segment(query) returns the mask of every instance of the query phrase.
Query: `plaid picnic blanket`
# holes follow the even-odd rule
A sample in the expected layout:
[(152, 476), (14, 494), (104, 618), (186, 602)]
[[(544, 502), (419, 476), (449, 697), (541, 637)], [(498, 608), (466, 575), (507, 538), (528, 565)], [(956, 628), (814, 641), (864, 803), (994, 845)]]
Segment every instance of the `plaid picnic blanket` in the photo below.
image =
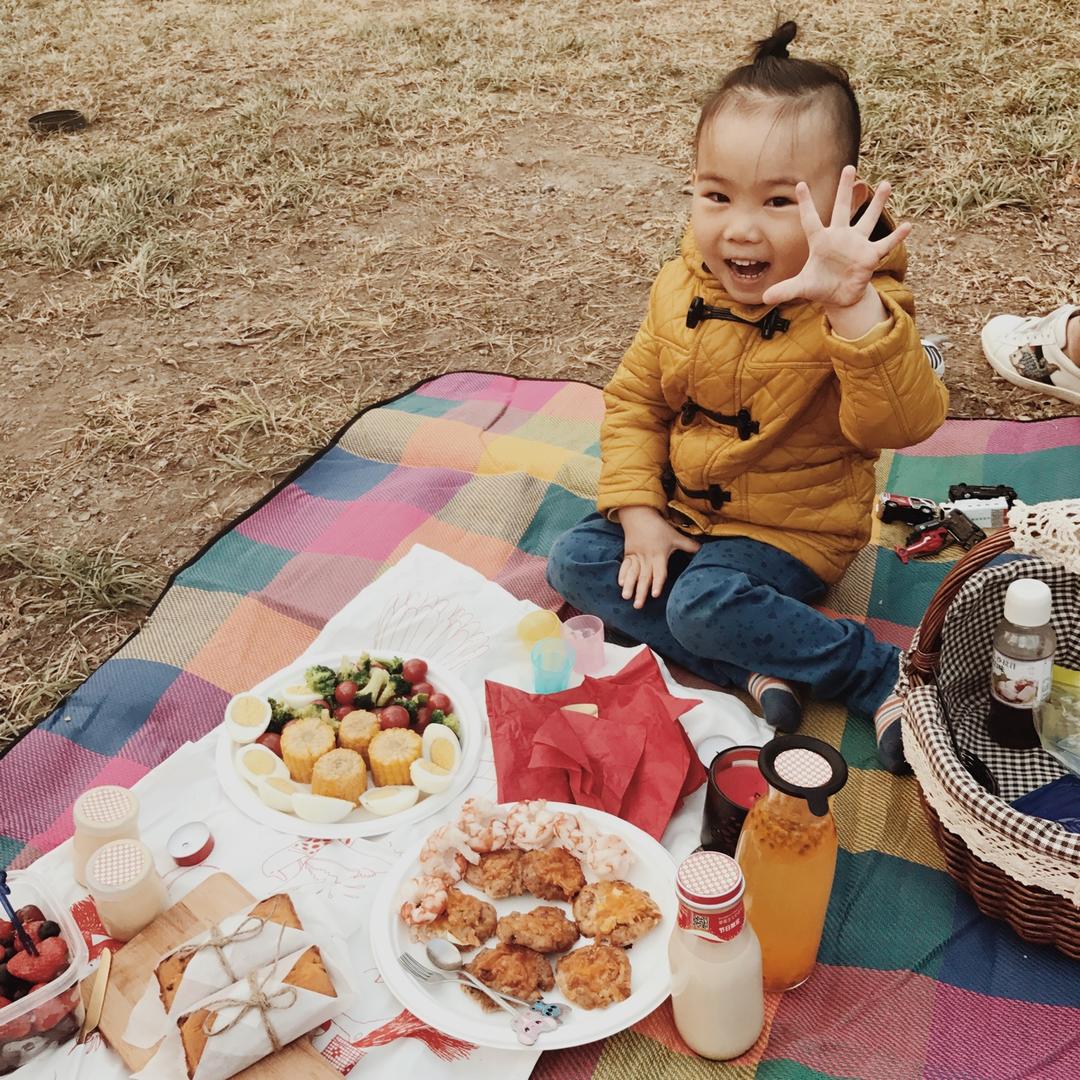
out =
[[(70, 805), (83, 789), (102, 783), (132, 784), (188, 740), (198, 739), (218, 723), (227, 698), (277, 670), (306, 648), (329, 617), (417, 541), (445, 552), (523, 597), (555, 609), (561, 603), (544, 580), (545, 556), (554, 537), (592, 509), (598, 465), (599, 390), (580, 384), (460, 372), (440, 377), (360, 415), (333, 444), (281, 485), (175, 575), (141, 630), (46, 720), (0, 758), (0, 864), (24, 865), (71, 835)], [(539, 1080), (612, 1080), (639, 1076), (779, 1080), (819, 1077), (1072, 1080), (1080, 1074), (1080, 968), (1050, 949), (1025, 945), (1004, 925), (985, 919), (948, 877), (921, 815), (914, 779), (895, 779), (878, 767), (871, 729), (836, 706), (813, 705), (803, 729), (842, 748), (852, 774), (837, 803), (842, 848), (817, 971), (803, 988), (769, 1000), (766, 1031), (756, 1047), (738, 1062), (721, 1065), (695, 1059), (680, 1041), (667, 1004), (630, 1030), (602, 1042), (543, 1055), (534, 1074)], [(1037, 423), (953, 421), (914, 450), (881, 455), (878, 484), (896, 492), (944, 499), (949, 482), (1008, 483), (1029, 502), (1074, 496), (1080, 417)], [(829, 611), (865, 621), (884, 639), (905, 646), (956, 551), (903, 566), (891, 551), (904, 528), (876, 525), (873, 540), (824, 604)]]

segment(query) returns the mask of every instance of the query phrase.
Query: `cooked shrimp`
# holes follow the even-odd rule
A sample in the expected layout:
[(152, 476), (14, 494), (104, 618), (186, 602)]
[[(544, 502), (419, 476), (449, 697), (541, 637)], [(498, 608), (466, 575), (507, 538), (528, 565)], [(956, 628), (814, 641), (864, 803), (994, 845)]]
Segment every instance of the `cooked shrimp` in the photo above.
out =
[(504, 848), (510, 840), (506, 822), (494, 804), (487, 800), (476, 798), (469, 798), (463, 805), (457, 823), (458, 828), (465, 834), (468, 846), (476, 853), (485, 854)]
[(596, 838), (596, 833), (588, 826), (580, 822), (576, 816), (566, 813), (558, 813), (553, 824), (554, 835), (553, 846), (564, 848), (580, 860), (585, 860)]
[(588, 868), (600, 879), (622, 879), (626, 877), (635, 858), (627, 845), (621, 838), (611, 834), (605, 834), (597, 837), (592, 844), (584, 860)]
[(523, 850), (536, 850), (548, 846), (554, 837), (554, 825), (556, 818), (556, 813), (548, 809), (545, 800), (528, 800), (517, 803), (507, 816), (506, 825), (512, 843)]
[(441, 878), (452, 884), (460, 880), (465, 872), (466, 862), (477, 863), (480, 857), (469, 847), (467, 835), (455, 824), (449, 823), (436, 829), (430, 834), (420, 852), (420, 864), (425, 874)]
[(403, 921), (411, 927), (418, 927), (432, 922), (446, 911), (448, 899), (447, 886), (443, 880), (429, 875), (422, 875), (409, 880), (402, 888), (400, 895), (402, 902), (399, 913)]

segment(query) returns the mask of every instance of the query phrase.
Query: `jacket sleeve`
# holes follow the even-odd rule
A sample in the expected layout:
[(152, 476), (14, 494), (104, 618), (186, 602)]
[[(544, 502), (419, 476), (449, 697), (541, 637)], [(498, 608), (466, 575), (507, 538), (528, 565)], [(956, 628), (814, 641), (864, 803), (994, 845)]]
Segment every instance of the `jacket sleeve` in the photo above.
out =
[(670, 428), (676, 413), (665, 400), (661, 385), (660, 345), (654, 333), (658, 283), (654, 283), (647, 316), (604, 392), (605, 412), (601, 428), (601, 469), (598, 492), (597, 510), (610, 517), (611, 512), (630, 505), (650, 506), (663, 512), (668, 504), (661, 477), (668, 462)]
[(910, 292), (891, 275), (880, 274), (873, 282), (891, 319), (888, 330), (880, 336), (872, 332), (859, 341), (848, 341), (826, 330), (825, 342), (841, 387), (840, 424), (844, 436), (857, 447), (868, 452), (914, 445), (929, 437), (945, 421), (949, 394), (941, 381), (934, 375), (920, 340), (913, 317), (914, 305)]

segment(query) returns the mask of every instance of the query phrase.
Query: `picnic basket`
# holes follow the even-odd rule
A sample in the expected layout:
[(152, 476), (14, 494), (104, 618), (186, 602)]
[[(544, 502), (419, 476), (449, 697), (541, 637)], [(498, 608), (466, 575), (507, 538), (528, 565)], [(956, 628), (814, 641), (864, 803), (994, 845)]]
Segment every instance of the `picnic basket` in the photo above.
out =
[[(1057, 663), (1080, 668), (1080, 499), (1025, 506), (1017, 501), (1010, 513), (1008, 527), (991, 534), (960, 558), (940, 584), (901, 663), (901, 688), (905, 701), (902, 729), (905, 755), (917, 779), (926, 816), (950, 875), (970, 893), (981, 913), (1005, 921), (1026, 941), (1053, 945), (1068, 957), (1080, 960), (1080, 834), (1068, 832), (1058, 823), (1026, 815), (1009, 806), (1009, 800), (1066, 772), (1044, 751), (988, 751), (1012, 756), (1007, 767), (1019, 770), (1009, 781), (1013, 789), (993, 796), (970, 775), (968, 751), (957, 738), (956, 728), (966, 715), (970, 730), (983, 732), (988, 686), (987, 674), (993, 637), (1008, 583), (1018, 577), (1036, 577), (1049, 583), (1054, 595), (1053, 624), (1058, 637)], [(1010, 549), (1029, 557), (989, 564)]]

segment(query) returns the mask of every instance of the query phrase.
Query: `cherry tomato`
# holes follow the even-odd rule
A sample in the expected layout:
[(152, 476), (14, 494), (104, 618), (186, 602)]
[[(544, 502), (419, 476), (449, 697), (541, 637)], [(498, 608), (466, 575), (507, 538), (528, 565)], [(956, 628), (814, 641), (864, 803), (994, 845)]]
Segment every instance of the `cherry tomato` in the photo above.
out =
[(333, 714), (334, 718), (340, 721), (341, 720), (355, 710), (353, 705), (349, 704), (343, 704), (334, 709)]
[(380, 717), (380, 729), (397, 728), (408, 728), (410, 721), (409, 712), (404, 707), (391, 705), (384, 708)]
[(437, 709), (441, 710), (446, 714), (450, 714), (453, 710), (452, 703), (449, 697), (441, 692), (430, 695), (428, 703), (432, 709)]
[(269, 732), (257, 737), (256, 742), (268, 748), (279, 757), (282, 757), (281, 746), (281, 735)]
[(423, 681), (427, 675), (428, 665), (424, 660), (414, 658), (405, 661), (403, 665), (402, 672), (403, 677), (411, 684)]
[(415, 696), (419, 694), (425, 694), (430, 695), (434, 693), (434, 689), (431, 683), (426, 681), (420, 681), (412, 685), (412, 696)]
[(414, 729), (418, 734), (422, 734), (430, 722), (433, 709), (429, 706), (422, 706), (417, 713), (417, 719), (414, 725)]
[(357, 693), (358, 689), (356, 682), (350, 680), (346, 680), (338, 684), (334, 692), (334, 697), (338, 705), (352, 705)]

